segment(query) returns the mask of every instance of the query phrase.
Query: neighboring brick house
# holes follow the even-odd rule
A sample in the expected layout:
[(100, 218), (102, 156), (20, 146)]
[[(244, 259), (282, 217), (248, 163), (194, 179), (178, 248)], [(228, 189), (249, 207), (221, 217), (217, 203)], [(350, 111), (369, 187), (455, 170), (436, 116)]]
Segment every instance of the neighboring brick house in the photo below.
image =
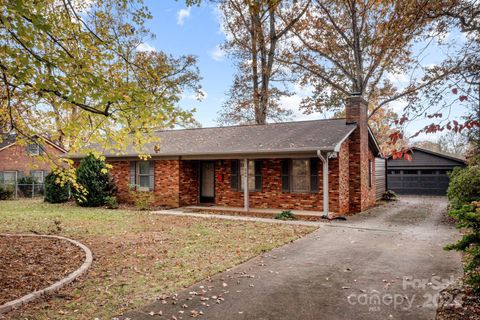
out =
[(51, 171), (50, 164), (41, 156), (46, 154), (50, 157), (55, 158), (65, 154), (65, 150), (48, 139), (40, 136), (36, 136), (32, 138), (32, 142), (25, 145), (17, 143), (16, 134), (0, 133), (1, 137), (0, 146), (0, 186), (7, 184), (14, 184), (24, 176), (33, 176), (38, 183), (43, 183), (45, 176)]
[[(280, 209), (323, 210), (325, 214), (339, 215), (363, 211), (375, 203), (375, 157), (379, 155), (379, 148), (367, 124), (367, 104), (362, 97), (352, 96), (347, 99), (346, 119), (319, 120), (271, 124), (161, 131), (156, 132), (160, 139), (159, 145), (147, 144), (145, 148), (151, 159), (147, 161), (139, 159), (132, 146), (128, 146), (126, 151), (114, 156), (105, 150), (107, 161), (113, 166), (112, 173), (118, 188), (119, 201), (130, 202), (129, 190), (133, 187), (146, 192), (153, 192), (157, 205), (175, 207), (208, 203), (220, 206), (241, 207), (245, 210), (252, 208), (276, 208)], [(72, 155), (72, 159), (80, 159), (83, 155)], [(328, 176), (323, 175), (328, 171)]]

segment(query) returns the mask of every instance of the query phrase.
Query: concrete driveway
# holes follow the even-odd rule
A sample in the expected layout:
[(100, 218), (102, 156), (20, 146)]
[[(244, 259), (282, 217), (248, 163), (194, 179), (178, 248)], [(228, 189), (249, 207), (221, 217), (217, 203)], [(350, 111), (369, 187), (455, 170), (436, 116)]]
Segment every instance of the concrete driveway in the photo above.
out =
[(434, 319), (438, 292), (463, 273), (459, 253), (443, 251), (443, 246), (458, 238), (459, 232), (451, 225), (443, 221), (447, 203), (444, 197), (404, 197), (400, 201), (381, 206), (350, 218), (346, 221), (326, 223), (309, 236), (277, 249), (193, 286), (173, 297), (167, 297), (143, 308), (125, 314), (121, 319), (191, 319), (194, 315), (201, 319), (420, 319)]

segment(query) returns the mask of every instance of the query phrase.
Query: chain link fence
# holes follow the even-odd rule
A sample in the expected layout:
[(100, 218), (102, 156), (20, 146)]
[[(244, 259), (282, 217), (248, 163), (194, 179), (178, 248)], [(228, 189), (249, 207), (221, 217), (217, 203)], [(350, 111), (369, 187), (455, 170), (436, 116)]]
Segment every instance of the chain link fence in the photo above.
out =
[(43, 198), (44, 194), (44, 183), (33, 182), (26, 184), (24, 183), (20, 184), (18, 183), (0, 182), (0, 189), (8, 191), (11, 193), (10, 197), (14, 199), (29, 198)]

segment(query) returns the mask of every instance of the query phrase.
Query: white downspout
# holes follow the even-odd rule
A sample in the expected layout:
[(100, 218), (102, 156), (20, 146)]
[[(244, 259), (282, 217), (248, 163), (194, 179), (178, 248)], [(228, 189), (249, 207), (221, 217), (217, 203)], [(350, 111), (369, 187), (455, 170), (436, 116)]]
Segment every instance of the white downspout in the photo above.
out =
[(322, 173), (323, 179), (323, 213), (322, 217), (328, 219), (329, 215), (329, 190), (328, 183), (329, 185), (328, 178), (328, 163), (329, 153), (324, 154), (323, 155), (321, 150), (317, 150), (317, 154), (318, 158), (322, 161), (323, 167), (323, 175)]
[(243, 161), (244, 163), (243, 171), (244, 177), (243, 181), (244, 195), (244, 211), (248, 212), (249, 210), (249, 199), (248, 180), (248, 159), (245, 158)]

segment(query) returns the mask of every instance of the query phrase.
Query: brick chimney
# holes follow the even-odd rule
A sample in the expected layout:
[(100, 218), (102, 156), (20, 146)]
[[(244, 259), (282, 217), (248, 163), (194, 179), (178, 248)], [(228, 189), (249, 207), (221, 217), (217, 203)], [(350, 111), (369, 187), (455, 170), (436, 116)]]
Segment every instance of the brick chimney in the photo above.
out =
[(368, 133), (368, 105), (364, 98), (360, 95), (353, 94), (346, 99), (346, 122), (350, 124), (356, 123), (357, 127), (351, 135), (349, 139), (349, 177), (350, 184), (349, 189), (350, 203), (349, 208), (352, 213), (363, 211), (371, 205), (371, 189), (369, 185), (369, 160)]
[(368, 105), (365, 99), (359, 94), (353, 94), (346, 98), (346, 115), (347, 123), (357, 123), (357, 125), (363, 122), (367, 126), (368, 109)]

